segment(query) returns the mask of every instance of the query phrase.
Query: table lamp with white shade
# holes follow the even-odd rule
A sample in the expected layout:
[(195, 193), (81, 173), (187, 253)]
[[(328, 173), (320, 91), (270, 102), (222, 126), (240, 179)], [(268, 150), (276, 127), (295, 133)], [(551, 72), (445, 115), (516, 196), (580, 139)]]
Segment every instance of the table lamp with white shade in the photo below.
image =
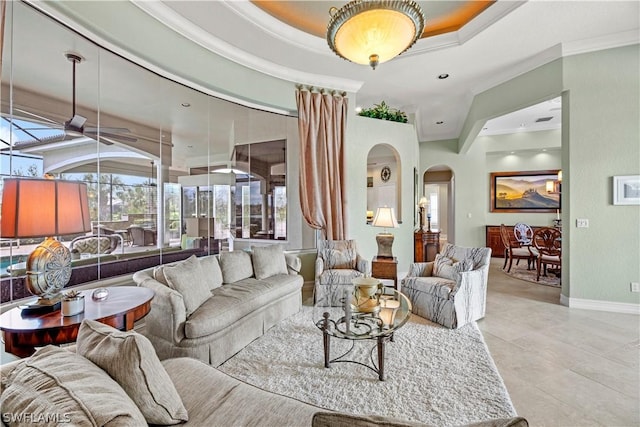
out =
[(384, 227), (384, 232), (376, 235), (376, 239), (378, 247), (377, 257), (382, 258), (393, 258), (392, 249), (394, 235), (386, 231), (387, 228), (397, 228), (398, 225), (393, 208), (385, 206), (383, 207), (379, 207), (373, 220), (372, 225), (376, 227)]

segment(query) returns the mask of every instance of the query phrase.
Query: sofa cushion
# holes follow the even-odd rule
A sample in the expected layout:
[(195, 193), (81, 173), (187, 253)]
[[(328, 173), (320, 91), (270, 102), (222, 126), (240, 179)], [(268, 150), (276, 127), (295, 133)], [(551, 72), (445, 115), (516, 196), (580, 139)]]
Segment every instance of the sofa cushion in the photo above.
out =
[(300, 293), (303, 282), (302, 276), (285, 274), (273, 276), (263, 280), (258, 280), (254, 278), (248, 278), (231, 284), (227, 284), (216, 290), (211, 298), (207, 301), (186, 320), (184, 327), (185, 337), (192, 339), (208, 336), (229, 327), (242, 318), (280, 298), (295, 292)]
[(252, 254), (253, 268), (256, 279), (262, 279), (279, 274), (288, 274), (287, 264), (282, 246), (278, 243), (273, 245), (265, 246), (252, 246)]
[(221, 269), (217, 257), (213, 255), (199, 257), (198, 259), (200, 263), (203, 274), (203, 279), (207, 285), (210, 291), (212, 291), (217, 288), (221, 286), (223, 282), (223, 278)]
[(200, 361), (189, 358), (173, 358), (162, 362), (167, 372), (173, 381), (189, 413), (190, 421), (185, 425), (198, 427), (211, 426), (263, 426), (268, 427), (285, 426), (310, 426), (313, 414), (318, 411), (317, 407), (297, 400), (265, 391), (237, 380), (222, 372)]
[(239, 250), (240, 251), (222, 252), (220, 255), (220, 266), (222, 271), (223, 283), (233, 283), (253, 276), (254, 275), (251, 257), (247, 252)]
[(365, 416), (353, 415), (344, 413), (332, 412), (318, 412), (313, 415), (311, 427), (316, 427), (428, 427), (427, 424), (397, 420), (392, 418), (374, 415)]
[(12, 425), (43, 425), (42, 421), (49, 419), (48, 425), (93, 426), (129, 426), (138, 427), (146, 424), (145, 418), (123, 389), (105, 372), (82, 356), (55, 346), (47, 346), (40, 349), (14, 369), (6, 380), (1, 400), (3, 418), (12, 415), (16, 416), (23, 415), (22, 422), (8, 423)]
[(200, 263), (195, 255), (193, 255), (187, 259), (173, 264), (169, 264), (162, 266), (160, 271), (157, 275), (162, 274), (167, 285), (182, 295), (184, 302), (187, 317), (194, 312), (201, 304), (211, 297), (211, 292), (205, 280), (203, 280), (204, 275)]
[(151, 424), (168, 425), (176, 424), (188, 420), (187, 412), (173, 384), (159, 360), (151, 343), (147, 338), (134, 331), (123, 332), (99, 322), (85, 319), (82, 323), (79, 330), (76, 349), (78, 354), (83, 356), (108, 373), (125, 391), (141, 411), (147, 422)]

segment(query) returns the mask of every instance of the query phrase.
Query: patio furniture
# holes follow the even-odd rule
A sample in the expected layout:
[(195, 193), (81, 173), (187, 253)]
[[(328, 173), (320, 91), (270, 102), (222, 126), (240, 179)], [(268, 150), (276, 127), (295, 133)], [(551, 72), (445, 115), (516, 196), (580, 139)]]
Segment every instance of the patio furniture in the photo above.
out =
[(71, 251), (75, 250), (80, 253), (86, 253), (95, 255), (100, 254), (108, 254), (113, 252), (118, 246), (118, 244), (122, 243), (122, 237), (118, 235), (115, 234), (111, 235), (90, 235), (75, 237), (70, 243), (69, 249)]
[(131, 240), (131, 246), (139, 246), (156, 245), (156, 231), (152, 229), (145, 228), (141, 226), (137, 225), (130, 225), (128, 229)]

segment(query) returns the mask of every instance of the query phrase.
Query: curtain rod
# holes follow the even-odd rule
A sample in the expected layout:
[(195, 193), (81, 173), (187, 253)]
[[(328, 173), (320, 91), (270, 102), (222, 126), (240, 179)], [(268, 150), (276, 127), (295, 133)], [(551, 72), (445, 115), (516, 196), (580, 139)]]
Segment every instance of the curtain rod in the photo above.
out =
[(299, 90), (306, 90), (310, 92), (318, 92), (322, 94), (330, 94), (334, 96), (339, 96), (346, 97), (348, 92), (344, 91), (340, 91), (333, 89), (329, 89), (318, 87), (317, 87), (310, 85), (296, 84), (296, 88)]

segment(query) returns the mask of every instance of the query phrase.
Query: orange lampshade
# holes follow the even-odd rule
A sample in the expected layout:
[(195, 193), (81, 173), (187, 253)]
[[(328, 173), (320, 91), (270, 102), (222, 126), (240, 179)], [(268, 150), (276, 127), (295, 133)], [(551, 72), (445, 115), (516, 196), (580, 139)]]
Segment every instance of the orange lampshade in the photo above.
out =
[(3, 181), (0, 234), (4, 238), (23, 238), (55, 236), (87, 232), (91, 230), (91, 225), (88, 205), (87, 188), (85, 183), (74, 181), (67, 181), (43, 179), (17, 178), (8, 178)]

